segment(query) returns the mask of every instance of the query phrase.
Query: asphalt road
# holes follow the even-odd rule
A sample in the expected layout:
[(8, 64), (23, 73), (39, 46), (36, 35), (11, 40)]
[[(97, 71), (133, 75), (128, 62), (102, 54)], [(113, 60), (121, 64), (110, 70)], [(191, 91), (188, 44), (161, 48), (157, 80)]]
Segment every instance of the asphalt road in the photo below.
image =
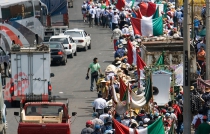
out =
[[(96, 91), (90, 93), (90, 80), (85, 80), (87, 69), (89, 65), (94, 57), (98, 57), (103, 73), (107, 65), (113, 61), (113, 46), (110, 39), (111, 34), (111, 30), (107, 28), (107, 29), (101, 27), (97, 27), (89, 28), (88, 24), (83, 22), (82, 19), (81, 11), (80, 11), (83, 0), (74, 0), (74, 7), (70, 9), (70, 28), (79, 28), (86, 29), (87, 33), (91, 34), (92, 44), (92, 49), (85, 52), (84, 51), (78, 52), (76, 56), (72, 59), (68, 59), (67, 66), (51, 66), (51, 72), (55, 74), (55, 77), (50, 80), (52, 81), (53, 93), (54, 95), (58, 95), (62, 97), (69, 97), (69, 113), (73, 112), (73, 111), (78, 113), (76, 118), (72, 118), (71, 130), (72, 134), (80, 134), (83, 127), (84, 129), (86, 120), (92, 119), (92, 108), (91, 104), (93, 100), (97, 97)], [(19, 112), (19, 108), (7, 108), (7, 117), (8, 127), (7, 134), (17, 134), (18, 123), (15, 119), (19, 120), (19, 117), (14, 117), (13, 112), (15, 111)], [(58, 92), (63, 92), (62, 94)]]

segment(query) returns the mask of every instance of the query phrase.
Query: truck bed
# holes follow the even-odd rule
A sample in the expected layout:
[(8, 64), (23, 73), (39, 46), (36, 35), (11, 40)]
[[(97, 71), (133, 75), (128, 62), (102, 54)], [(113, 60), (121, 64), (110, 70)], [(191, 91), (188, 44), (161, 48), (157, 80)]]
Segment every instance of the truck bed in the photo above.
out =
[(70, 132), (69, 123), (39, 123), (41, 124), (37, 123), (19, 123), (18, 132), (18, 134), (70, 134)]

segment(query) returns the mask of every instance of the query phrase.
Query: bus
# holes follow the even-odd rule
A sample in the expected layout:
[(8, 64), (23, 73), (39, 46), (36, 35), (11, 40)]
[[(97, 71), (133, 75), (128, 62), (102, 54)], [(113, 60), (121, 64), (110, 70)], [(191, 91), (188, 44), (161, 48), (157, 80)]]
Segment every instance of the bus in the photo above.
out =
[(48, 10), (46, 5), (44, 4), (39, 0), (0, 0), (0, 46), (6, 51), (10, 51), (11, 46), (14, 44), (18, 44), (25, 47), (36, 44), (38, 44), (43, 41), (44, 35), (44, 18), (46, 18)]

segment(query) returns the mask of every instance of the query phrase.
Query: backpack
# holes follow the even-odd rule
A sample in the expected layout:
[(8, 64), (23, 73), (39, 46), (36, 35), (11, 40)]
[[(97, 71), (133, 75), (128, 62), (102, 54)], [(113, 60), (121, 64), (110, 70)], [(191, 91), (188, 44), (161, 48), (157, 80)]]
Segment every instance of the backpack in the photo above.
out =
[(87, 10), (85, 6), (83, 6), (82, 9), (82, 11), (87, 11)]
[(198, 117), (194, 126), (196, 130), (198, 127), (201, 123), (201, 119)]

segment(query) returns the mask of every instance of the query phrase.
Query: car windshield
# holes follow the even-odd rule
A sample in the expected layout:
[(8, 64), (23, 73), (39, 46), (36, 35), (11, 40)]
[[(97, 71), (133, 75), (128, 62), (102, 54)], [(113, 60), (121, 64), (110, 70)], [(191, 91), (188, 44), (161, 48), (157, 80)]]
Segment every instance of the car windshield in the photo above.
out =
[(52, 41), (57, 42), (62, 42), (64, 44), (69, 44), (67, 38), (52, 38), (51, 37), (50, 42), (54, 42)]
[(70, 35), (72, 37), (83, 37), (82, 31), (67, 31), (63, 34), (68, 35)]
[(57, 116), (59, 115), (59, 111), (60, 113), (63, 109), (63, 107), (61, 106), (57, 106), (47, 105), (44, 104), (42, 105), (28, 106), (26, 109), (26, 116)]

